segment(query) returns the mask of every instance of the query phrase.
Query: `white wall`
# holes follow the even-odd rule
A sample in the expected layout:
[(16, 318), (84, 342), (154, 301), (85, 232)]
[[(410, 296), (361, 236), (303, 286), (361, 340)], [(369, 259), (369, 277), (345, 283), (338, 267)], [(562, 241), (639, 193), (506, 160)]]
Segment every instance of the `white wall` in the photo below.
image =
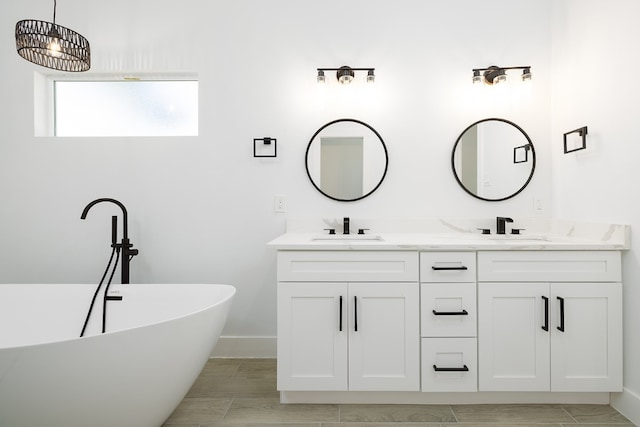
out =
[[(640, 81), (635, 73), (640, 64), (636, 41), (640, 39), (640, 28), (637, 24), (637, 18), (640, 14), (640, 3), (635, 0), (616, 0), (612, 2), (593, 0), (567, 0), (553, 3), (553, 20), (552, 131), (551, 138), (553, 182), (553, 206), (558, 217), (582, 220), (631, 224), (633, 242), (639, 242), (640, 217), (638, 161), (640, 154), (637, 123), (640, 116)], [(637, 249), (632, 249), (623, 256), (624, 306), (624, 373), (625, 393), (615, 396), (613, 404), (636, 423), (640, 423), (640, 338), (637, 327), (640, 323), (640, 313), (637, 308), (640, 301), (640, 265)], [(588, 126), (587, 150), (565, 155), (562, 150), (562, 134), (584, 125)]]

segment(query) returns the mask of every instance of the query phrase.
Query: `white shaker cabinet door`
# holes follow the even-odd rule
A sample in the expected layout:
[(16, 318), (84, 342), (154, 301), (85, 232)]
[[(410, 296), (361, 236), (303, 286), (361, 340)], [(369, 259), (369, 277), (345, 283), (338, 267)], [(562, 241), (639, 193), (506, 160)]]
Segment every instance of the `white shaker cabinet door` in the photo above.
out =
[(304, 390), (329, 391), (347, 390), (348, 384), (347, 348), (348, 344), (347, 305), (348, 284), (344, 283), (278, 283), (278, 300), (277, 321), (278, 329), (277, 360), (278, 390)]
[(478, 283), (478, 353), (479, 391), (550, 391), (550, 342), (548, 330), (549, 326), (548, 316), (545, 316), (545, 306), (548, 310), (549, 283)]
[(551, 283), (551, 299), (553, 306), (551, 317), (551, 387), (552, 391), (622, 391), (622, 283)]
[(349, 283), (349, 390), (419, 391), (420, 386), (419, 288), (417, 283)]

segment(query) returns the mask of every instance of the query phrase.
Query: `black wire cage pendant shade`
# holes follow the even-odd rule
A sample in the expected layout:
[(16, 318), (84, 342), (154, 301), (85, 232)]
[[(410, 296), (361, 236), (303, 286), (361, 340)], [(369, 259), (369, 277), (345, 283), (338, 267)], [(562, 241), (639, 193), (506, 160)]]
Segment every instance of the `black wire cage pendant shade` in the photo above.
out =
[(16, 46), (18, 54), (25, 59), (35, 64), (56, 70), (74, 72), (82, 72), (90, 69), (90, 46), (88, 40), (80, 34), (68, 28), (56, 24), (56, 0), (54, 0), (53, 22), (29, 19), (18, 21), (15, 28)]

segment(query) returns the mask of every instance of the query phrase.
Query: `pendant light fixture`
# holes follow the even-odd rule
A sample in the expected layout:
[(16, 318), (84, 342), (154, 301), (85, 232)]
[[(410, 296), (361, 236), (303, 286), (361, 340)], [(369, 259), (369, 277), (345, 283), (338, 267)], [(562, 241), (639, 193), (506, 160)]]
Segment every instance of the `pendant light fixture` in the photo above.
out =
[(29, 19), (19, 21), (15, 26), (16, 47), (18, 54), (25, 59), (38, 65), (56, 70), (74, 72), (82, 72), (90, 69), (90, 46), (88, 40), (78, 33), (70, 29), (56, 24), (56, 0), (54, 0), (53, 22)]

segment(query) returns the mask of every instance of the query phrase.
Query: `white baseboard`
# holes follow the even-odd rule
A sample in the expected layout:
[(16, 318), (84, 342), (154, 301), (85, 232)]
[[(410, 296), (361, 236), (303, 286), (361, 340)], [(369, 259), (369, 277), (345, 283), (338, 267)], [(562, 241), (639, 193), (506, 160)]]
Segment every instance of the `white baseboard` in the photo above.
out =
[(635, 424), (640, 426), (640, 396), (626, 388), (625, 388), (622, 393), (611, 393), (611, 406)]
[(609, 393), (603, 392), (594, 393), (586, 392), (573, 393), (565, 392), (418, 392), (336, 392), (280, 391), (280, 403), (336, 404), (435, 404), (439, 405), (466, 404), (608, 404), (610, 398)]
[(277, 341), (275, 336), (221, 336), (218, 341), (211, 355), (212, 358), (276, 358), (277, 350)]

